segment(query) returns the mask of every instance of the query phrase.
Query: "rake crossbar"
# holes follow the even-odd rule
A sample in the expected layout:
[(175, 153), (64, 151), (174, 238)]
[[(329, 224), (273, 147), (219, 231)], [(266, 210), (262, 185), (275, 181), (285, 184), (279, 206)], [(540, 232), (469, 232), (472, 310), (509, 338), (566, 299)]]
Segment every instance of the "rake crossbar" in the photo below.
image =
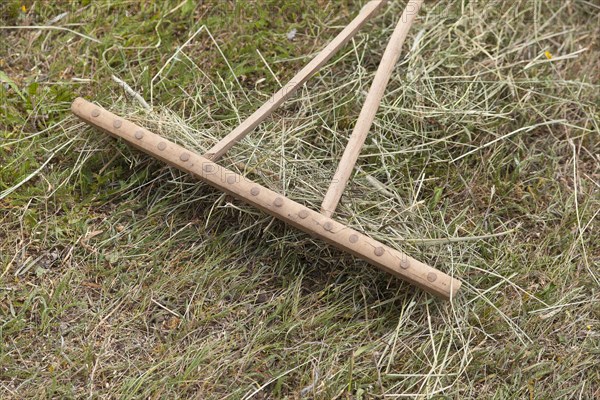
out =
[(372, 0), (365, 5), (354, 19), (322, 50), (284, 86), (250, 116), (243, 121), (243, 122), (211, 148), (204, 156), (214, 161), (219, 159), (237, 142), (243, 138), (262, 122), (312, 76), (342, 47), (358, 32), (360, 28), (386, 4), (387, 0)]
[(456, 294), (461, 285), (460, 281), (377, 241), (349, 227), (304, 206), (219, 165), (208, 159), (170, 141), (81, 98), (77, 98), (72, 105), (72, 112), (86, 123), (124, 140), (130, 145), (219, 189), (313, 236), (321, 239), (342, 251), (352, 254), (387, 272), (413, 284), (443, 299), (450, 299)]

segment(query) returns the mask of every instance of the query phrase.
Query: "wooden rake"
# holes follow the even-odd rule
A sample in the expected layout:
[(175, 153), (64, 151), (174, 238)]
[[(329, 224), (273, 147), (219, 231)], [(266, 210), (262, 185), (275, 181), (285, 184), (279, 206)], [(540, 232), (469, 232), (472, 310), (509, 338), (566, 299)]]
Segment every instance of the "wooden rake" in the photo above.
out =
[(83, 121), (115, 137), (125, 140), (128, 144), (221, 190), (337, 248), (360, 258), (443, 299), (450, 299), (455, 296), (461, 285), (460, 281), (374, 239), (330, 218), (350, 175), (370, 127), (407, 33), (421, 5), (423, 0), (410, 0), (387, 47), (364, 106), (336, 174), (336, 178), (330, 187), (320, 213), (310, 209), (265, 187), (219, 165), (215, 162), (230, 148), (259, 124), (311, 76), (371, 18), (386, 2), (386, 0), (368, 2), (356, 18), (282, 89), (239, 126), (202, 156), (81, 98), (77, 98), (72, 105), (72, 111)]

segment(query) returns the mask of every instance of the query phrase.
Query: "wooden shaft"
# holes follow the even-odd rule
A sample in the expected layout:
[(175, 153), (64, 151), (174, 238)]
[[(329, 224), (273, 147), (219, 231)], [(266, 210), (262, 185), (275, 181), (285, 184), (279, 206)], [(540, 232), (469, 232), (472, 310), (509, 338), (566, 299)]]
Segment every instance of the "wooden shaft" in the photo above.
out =
[(103, 130), (115, 137), (123, 139), (129, 144), (166, 163), (192, 175), (222, 191), (232, 195), (301, 230), (321, 239), (343, 251), (353, 254), (390, 273), (420, 287), (429, 292), (444, 299), (454, 296), (461, 286), (461, 282), (433, 268), (329, 218), (225, 168), (170, 141), (81, 98), (77, 98), (72, 105), (72, 112), (85, 122)]
[(243, 138), (263, 121), (313, 75), (342, 47), (355, 35), (362, 26), (384, 6), (387, 0), (375, 0), (368, 3), (362, 8), (358, 16), (344, 29), (319, 53), (283, 87), (258, 109), (238, 126), (209, 150), (204, 156), (214, 161), (219, 159), (237, 142)]
[(349, 179), (373, 121), (391, 75), (401, 53), (401, 49), (410, 28), (424, 0), (410, 0), (405, 9), (389, 41), (362, 109), (339, 164), (321, 205), (321, 214), (331, 217), (335, 210)]

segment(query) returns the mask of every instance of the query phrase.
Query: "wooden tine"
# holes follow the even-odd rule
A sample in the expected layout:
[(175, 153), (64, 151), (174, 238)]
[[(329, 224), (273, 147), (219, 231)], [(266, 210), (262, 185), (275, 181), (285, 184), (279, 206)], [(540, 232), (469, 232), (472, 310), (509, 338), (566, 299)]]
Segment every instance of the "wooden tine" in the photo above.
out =
[(214, 161), (219, 159), (237, 142), (243, 138), (270, 115), (286, 100), (313, 75), (342, 47), (357, 33), (359, 29), (385, 5), (388, 0), (375, 0), (369, 2), (363, 7), (358, 15), (338, 35), (283, 87), (250, 116), (232, 131), (211, 148), (204, 156)]
[(449, 299), (455, 296), (461, 285), (460, 281), (375, 240), (353, 229), (302, 205), (252, 181), (170, 141), (81, 98), (77, 98), (72, 105), (72, 111), (83, 121), (127, 142), (134, 147), (209, 184), (218, 189), (234, 196), (281, 220), (286, 223), (323, 240), (341, 250), (356, 256), (443, 299)]
[(321, 213), (329, 217), (333, 215), (351, 174), (371, 126), (392, 73), (401, 53), (402, 46), (424, 0), (409, 0), (407, 5), (389, 41), (362, 109), (339, 164), (321, 205)]

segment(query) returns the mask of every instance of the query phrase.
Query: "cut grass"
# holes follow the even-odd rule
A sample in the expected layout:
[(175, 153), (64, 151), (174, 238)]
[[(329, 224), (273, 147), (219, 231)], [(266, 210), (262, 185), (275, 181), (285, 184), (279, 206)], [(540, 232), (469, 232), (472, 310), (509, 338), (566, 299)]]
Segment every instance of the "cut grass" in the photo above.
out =
[[(336, 218), (462, 279), (464, 291), (453, 303), (441, 302), (197, 182), (80, 123), (68, 113), (71, 99), (80, 94), (200, 152), (220, 139), (290, 77), (360, 9), (357, 2), (308, 1), (211, 3), (192, 8), (189, 2), (92, 2), (26, 5), (26, 14), (16, 2), (2, 4), (3, 26), (59, 25), (90, 37), (48, 29), (1, 30), (1, 68), (14, 84), (0, 88), (3, 115), (0, 148), (0, 397), (5, 398), (431, 398), (599, 398), (600, 310), (598, 306), (599, 123), (598, 7), (588, 1), (446, 2), (426, 4), (410, 35), (404, 52)], [(404, 4), (392, 2), (388, 10), (370, 24), (287, 104), (230, 152), (223, 163), (317, 210), (345, 145), (389, 35)], [(151, 87), (153, 111), (145, 111), (111, 79), (114, 74), (150, 101)], [(293, 27), (299, 30), (294, 43), (285, 37)]]

